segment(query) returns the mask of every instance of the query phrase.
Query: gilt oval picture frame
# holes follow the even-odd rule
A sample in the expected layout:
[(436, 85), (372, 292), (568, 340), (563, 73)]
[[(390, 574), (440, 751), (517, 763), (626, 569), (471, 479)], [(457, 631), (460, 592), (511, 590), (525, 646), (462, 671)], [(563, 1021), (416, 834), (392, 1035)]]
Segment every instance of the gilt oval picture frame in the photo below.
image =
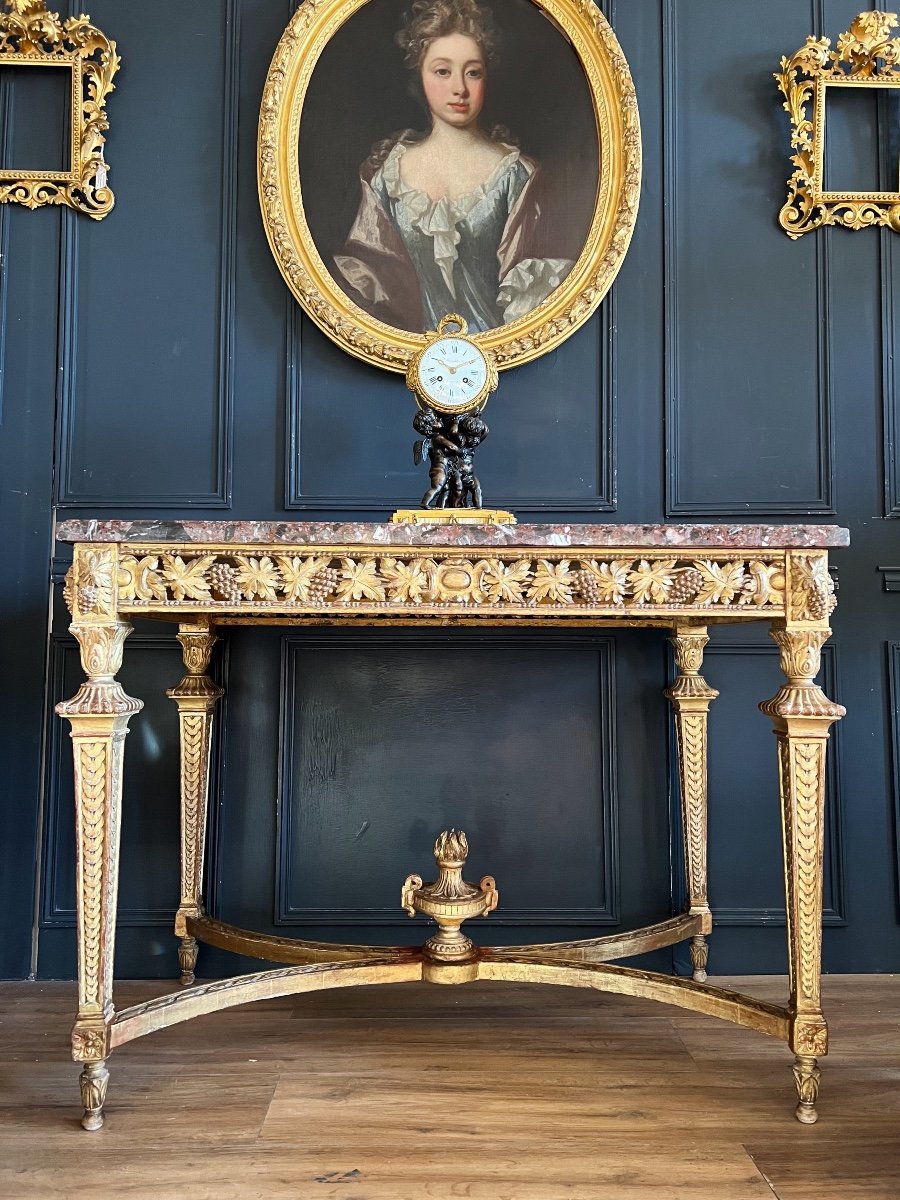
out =
[(279, 41), (265, 84), (259, 125), (258, 176), (261, 209), (269, 242), (285, 282), (310, 318), (345, 351), (373, 365), (401, 373), (446, 311), (462, 312), (478, 342), (501, 370), (527, 362), (559, 346), (593, 314), (621, 267), (636, 222), (641, 178), (640, 124), (629, 66), (605, 17), (591, 0), (459, 0), (305, 0)]

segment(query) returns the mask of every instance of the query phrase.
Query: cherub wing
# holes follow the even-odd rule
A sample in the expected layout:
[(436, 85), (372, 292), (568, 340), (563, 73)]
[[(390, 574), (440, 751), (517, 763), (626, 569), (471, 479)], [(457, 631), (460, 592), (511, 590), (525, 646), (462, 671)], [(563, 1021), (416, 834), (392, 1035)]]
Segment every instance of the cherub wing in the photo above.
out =
[(425, 455), (429, 452), (431, 444), (430, 439), (422, 439), (415, 442), (413, 449), (414, 465), (418, 466), (423, 460)]

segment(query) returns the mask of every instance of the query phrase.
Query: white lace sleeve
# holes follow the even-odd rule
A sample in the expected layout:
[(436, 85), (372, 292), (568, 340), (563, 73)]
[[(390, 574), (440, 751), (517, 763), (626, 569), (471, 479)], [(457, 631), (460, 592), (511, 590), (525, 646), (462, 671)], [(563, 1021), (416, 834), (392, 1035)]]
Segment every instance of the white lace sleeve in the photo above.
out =
[(557, 258), (530, 258), (521, 261), (501, 280), (498, 295), (498, 305), (502, 312), (504, 323), (508, 324), (526, 315), (546, 299), (555, 288), (559, 286), (574, 266), (573, 260)]

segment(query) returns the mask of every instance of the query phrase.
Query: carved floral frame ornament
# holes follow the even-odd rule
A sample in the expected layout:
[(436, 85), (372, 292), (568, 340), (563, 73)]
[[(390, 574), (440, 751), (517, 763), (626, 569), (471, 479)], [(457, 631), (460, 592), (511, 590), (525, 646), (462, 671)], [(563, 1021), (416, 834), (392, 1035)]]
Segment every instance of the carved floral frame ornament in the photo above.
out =
[(109, 128), (105, 105), (120, 63), (115, 44), (83, 14), (63, 19), (56, 13), (48, 11), (44, 0), (3, 0), (8, 11), (0, 14), (0, 66), (70, 68), (71, 76), (70, 156), (68, 169), (60, 171), (0, 170), (0, 203), (19, 203), (33, 210), (46, 205), (65, 205), (99, 220), (110, 214), (116, 200), (107, 183), (108, 167), (104, 157), (105, 136)]
[(898, 25), (897, 13), (869, 11), (858, 14), (847, 32), (840, 34), (832, 51), (830, 38), (810, 38), (791, 58), (783, 57), (775, 77), (792, 124), (791, 144), (794, 172), (788, 182), (788, 198), (779, 215), (779, 223), (792, 239), (824, 225), (841, 225), (852, 230), (884, 225), (900, 233), (900, 192), (845, 192), (824, 190), (826, 96), (829, 88), (847, 87), (900, 88), (900, 38), (889, 36)]
[[(332, 36), (370, 0), (304, 0), (281, 38), (268, 73), (261, 106), (258, 145), (258, 185), (263, 219), (271, 249), (289, 289), (313, 321), (345, 351), (375, 366), (404, 373), (413, 355), (425, 345), (425, 334), (405, 331), (376, 319), (357, 306), (333, 280), (314, 243), (304, 211), (297, 155), (298, 138), (304, 102), (315, 65)], [(636, 95), (628, 64), (609, 24), (593, 0), (531, 0), (569, 40), (584, 70), (596, 119), (602, 163), (594, 211), (585, 243), (572, 271), (541, 305), (512, 323), (476, 335), (475, 339), (501, 370), (525, 363), (557, 347), (590, 317), (608, 291), (624, 260), (636, 222), (641, 182), (641, 137)]]

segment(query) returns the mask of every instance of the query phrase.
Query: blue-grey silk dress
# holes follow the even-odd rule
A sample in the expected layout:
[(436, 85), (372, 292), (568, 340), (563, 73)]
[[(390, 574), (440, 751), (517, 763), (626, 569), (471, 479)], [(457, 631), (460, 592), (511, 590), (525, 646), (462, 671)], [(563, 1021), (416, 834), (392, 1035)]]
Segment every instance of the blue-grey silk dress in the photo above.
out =
[(509, 215), (534, 170), (522, 160), (518, 151), (512, 148), (499, 162), (487, 180), (475, 190), (457, 198), (434, 201), (424, 193), (408, 186), (401, 177), (400, 162), (406, 146), (398, 141), (371, 180), (372, 189), (398, 231), (418, 275), (425, 328), (434, 328), (449, 311), (462, 315), (474, 333), (503, 325), (504, 315), (499, 303), (497, 252)]

